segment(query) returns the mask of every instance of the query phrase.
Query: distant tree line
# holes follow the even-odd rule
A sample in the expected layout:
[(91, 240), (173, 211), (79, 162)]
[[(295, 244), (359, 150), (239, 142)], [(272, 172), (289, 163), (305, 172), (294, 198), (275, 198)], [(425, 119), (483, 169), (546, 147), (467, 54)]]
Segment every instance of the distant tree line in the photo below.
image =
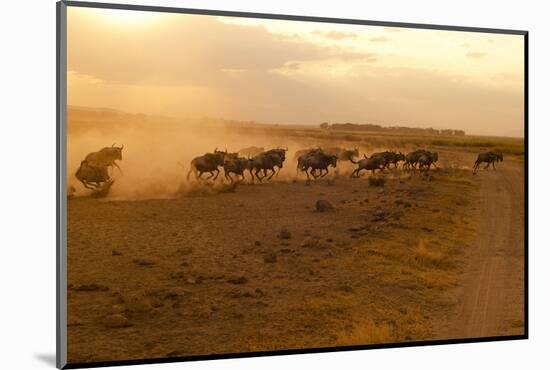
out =
[(338, 123), (329, 124), (327, 121), (320, 124), (320, 128), (326, 130), (355, 131), (384, 132), (409, 133), (410, 134), (436, 135), (449, 136), (465, 136), (465, 130), (445, 129), (423, 128), (415, 128), (399, 126), (383, 127), (379, 125), (373, 124)]

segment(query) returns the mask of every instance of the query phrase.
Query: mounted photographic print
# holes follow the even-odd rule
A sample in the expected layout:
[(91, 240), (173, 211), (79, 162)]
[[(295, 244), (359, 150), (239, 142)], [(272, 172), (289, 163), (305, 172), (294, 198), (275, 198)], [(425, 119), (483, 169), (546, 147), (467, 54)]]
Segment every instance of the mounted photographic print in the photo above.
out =
[(518, 31), (93, 3), (58, 2), (58, 366), (67, 368), (301, 353), (527, 338), (526, 190), (527, 178), (527, 31)]

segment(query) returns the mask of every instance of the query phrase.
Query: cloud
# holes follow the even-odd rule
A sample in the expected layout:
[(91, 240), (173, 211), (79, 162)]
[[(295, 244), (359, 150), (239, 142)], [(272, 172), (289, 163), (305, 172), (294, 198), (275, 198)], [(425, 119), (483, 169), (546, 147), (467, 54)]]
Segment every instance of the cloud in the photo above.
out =
[(116, 25), (108, 27), (85, 17), (76, 22), (69, 22), (70, 46), (68, 50), (69, 69), (79, 73), (114, 83), (162, 85), (187, 84), (208, 85), (217, 84), (216, 79), (224, 79), (223, 70), (233, 70), (268, 71), (284, 67), (286, 63), (329, 59), (352, 60), (373, 60), (374, 54), (368, 53), (352, 52), (342, 48), (325, 46), (301, 40), (293, 35), (286, 37), (268, 32), (265, 27), (259, 26), (254, 27), (224, 23), (213, 17), (203, 16), (182, 16), (170, 18), (154, 27), (133, 28), (131, 32), (121, 32)]
[(390, 41), (390, 39), (384, 36), (380, 36), (378, 37), (373, 37), (369, 39), (369, 41), (374, 42), (386, 42)]
[(351, 39), (355, 39), (358, 38), (358, 35), (352, 32), (347, 32), (331, 31), (325, 32), (318, 30), (316, 30), (311, 33), (313, 34), (323, 36), (328, 39), (335, 40)]
[(486, 53), (478, 52), (468, 52), (466, 55), (467, 57), (475, 59), (479, 59), (484, 57), (485, 55), (486, 57)]
[(398, 27), (384, 27), (384, 31), (392, 33), (404, 32), (404, 28)]

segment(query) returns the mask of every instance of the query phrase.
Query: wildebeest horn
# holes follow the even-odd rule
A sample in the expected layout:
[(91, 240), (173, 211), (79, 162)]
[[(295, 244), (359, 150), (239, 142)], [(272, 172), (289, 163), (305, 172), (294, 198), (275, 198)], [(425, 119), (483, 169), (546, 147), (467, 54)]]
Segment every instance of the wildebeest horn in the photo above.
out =
[(367, 154), (364, 154), (364, 158), (367, 159), (369, 158), (365, 155)]
[(122, 144), (120, 148), (121, 151), (124, 147), (124, 144)]
[(218, 148), (216, 147), (214, 151), (215, 152), (216, 152)]
[(114, 147), (116, 143), (113, 143), (111, 147)]

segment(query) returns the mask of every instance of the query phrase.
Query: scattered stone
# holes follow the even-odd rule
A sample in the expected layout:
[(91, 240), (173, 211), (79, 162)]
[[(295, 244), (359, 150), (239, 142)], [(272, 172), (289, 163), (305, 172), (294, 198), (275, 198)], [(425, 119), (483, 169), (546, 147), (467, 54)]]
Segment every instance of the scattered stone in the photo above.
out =
[(106, 327), (111, 328), (124, 328), (133, 326), (126, 317), (120, 314), (115, 314), (105, 317), (104, 322), (103, 322)]
[(376, 222), (384, 221), (388, 215), (386, 212), (380, 211), (378, 211), (374, 213), (374, 216), (371, 221)]
[(191, 246), (187, 247), (182, 247), (177, 249), (176, 252), (179, 254), (184, 255), (188, 255), (192, 254), (193, 250), (193, 247), (189, 247)]
[(124, 302), (129, 310), (133, 312), (150, 312), (152, 306), (148, 298), (142, 293), (134, 293), (124, 297)]
[(351, 293), (353, 292), (353, 288), (350, 286), (345, 284), (340, 286), (335, 290), (341, 291), (342, 292)]
[(171, 235), (175, 237), (176, 236), (178, 235), (178, 232), (176, 231), (171, 234)]
[(302, 240), (300, 247), (305, 248), (313, 248), (318, 246), (319, 244), (319, 238), (310, 236)]
[(112, 251), (112, 256), (121, 256), (122, 254), (123, 253), (118, 250), (114, 249)]
[(189, 277), (186, 281), (187, 283), (192, 284), (197, 284), (197, 279), (196, 279), (193, 277)]
[(323, 199), (319, 199), (318, 201), (317, 199), (315, 206), (317, 211), (320, 212), (325, 212), (334, 210), (334, 206), (328, 201)]
[(359, 231), (363, 229), (363, 226), (359, 225), (355, 225), (357, 226), (353, 226), (348, 229), (350, 231), (355, 232)]
[(248, 282), (248, 279), (246, 277), (242, 276), (240, 277), (229, 279), (226, 281), (227, 283), (236, 284), (244, 284)]
[(291, 237), (291, 232), (287, 229), (286, 228), (282, 228), (278, 234), (277, 237), (281, 239), (290, 239)]
[(124, 312), (125, 312), (125, 307), (122, 305), (116, 304), (112, 306), (110, 311), (111, 311), (112, 314), (120, 314)]
[(187, 294), (187, 292), (181, 287), (174, 287), (166, 290), (163, 295), (163, 298), (166, 299), (181, 297)]
[(427, 227), (423, 227), (420, 229), (427, 232), (431, 232), (430, 233), (434, 231), (432, 228)]
[(277, 256), (275, 254), (271, 253), (264, 256), (264, 263), (273, 263), (277, 262)]
[(256, 246), (260, 246), (263, 244), (261, 242), (257, 240), (257, 241), (254, 242), (254, 245)]
[(133, 263), (138, 264), (136, 265), (147, 267), (152, 267), (157, 262), (148, 259), (144, 259), (136, 258), (137, 259), (133, 259)]
[(104, 285), (93, 283), (89, 284), (85, 284), (74, 287), (74, 290), (79, 291), (91, 292), (96, 291), (108, 291), (109, 289), (110, 288)]
[(289, 248), (283, 248), (279, 250), (281, 251), (279, 252), (286, 254), (291, 253), (293, 250)]

